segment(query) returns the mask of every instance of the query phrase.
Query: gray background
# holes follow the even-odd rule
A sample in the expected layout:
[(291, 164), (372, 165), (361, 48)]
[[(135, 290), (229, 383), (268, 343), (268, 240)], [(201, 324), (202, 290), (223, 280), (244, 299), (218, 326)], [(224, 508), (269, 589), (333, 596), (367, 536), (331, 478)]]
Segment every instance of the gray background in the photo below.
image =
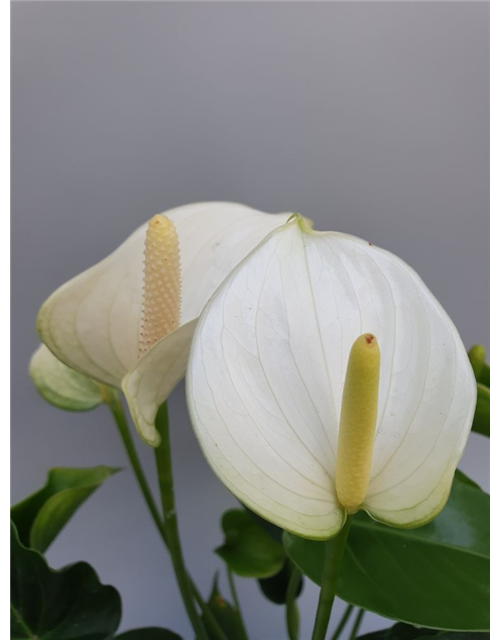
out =
[[(37, 309), (52, 289), (112, 251), (133, 229), (156, 212), (192, 201), (219, 199), (239, 201), (267, 211), (296, 210), (314, 219), (317, 229), (335, 229), (363, 237), (398, 254), (420, 273), (454, 320), (466, 345), (488, 342), (488, 4), (476, 3), (279, 3), (22, 3), (13, 4), (12, 96), (13, 100), (12, 341), (12, 494), (15, 501), (42, 485), (47, 468), (57, 465), (127, 465), (116, 433), (105, 408), (89, 414), (64, 414), (40, 400), (27, 377), (28, 358), (38, 343), (34, 328)], [(119, 587), (124, 603), (123, 628), (157, 624), (190, 635), (169, 565), (128, 469), (113, 478), (82, 508), (48, 553), (55, 567), (82, 558), (94, 564), (102, 579)], [(236, 502), (210, 472), (196, 445), (186, 414), (181, 385), (171, 399), (175, 467), (181, 526), (188, 563), (205, 592), (215, 570), (223, 567), (211, 551), (220, 543), (219, 513)], [(260, 597), (253, 581), (237, 580), (253, 640), (283, 640), (283, 612)], [(461, 466), (485, 487), (488, 483), (487, 441), (473, 434)], [(318, 589), (309, 584), (301, 600), (304, 631), (311, 627)], [(140, 444), (141, 455), (153, 481), (152, 452)], [(379, 628), (385, 621), (368, 615), (364, 630)]]

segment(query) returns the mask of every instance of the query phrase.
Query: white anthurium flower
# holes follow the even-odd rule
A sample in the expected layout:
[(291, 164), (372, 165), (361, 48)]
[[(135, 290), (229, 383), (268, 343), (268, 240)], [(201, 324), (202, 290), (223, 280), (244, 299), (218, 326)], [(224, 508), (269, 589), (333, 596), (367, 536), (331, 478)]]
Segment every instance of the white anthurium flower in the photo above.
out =
[(230, 274), (204, 308), (194, 336), (186, 379), (188, 404), (194, 429), (208, 462), (221, 480), (245, 505), (275, 524), (302, 537), (325, 540), (340, 531), (347, 514), (363, 509), (375, 519), (397, 527), (418, 527), (435, 517), (446, 503), (457, 464), (462, 454), (474, 415), (476, 384), (466, 352), (454, 324), (417, 274), (398, 257), (361, 239), (341, 233), (312, 231), (299, 215), (274, 231)]
[(158, 408), (185, 373), (188, 352), (198, 316), (205, 303), (225, 277), (267, 234), (290, 217), (290, 213), (270, 215), (239, 204), (219, 202), (208, 202), (179, 207), (153, 217), (149, 223), (140, 227), (114, 252), (96, 265), (69, 281), (53, 293), (40, 309), (37, 326), (44, 343), (57, 358), (71, 368), (107, 385), (119, 388), (123, 386), (136, 427), (144, 440), (153, 445), (160, 444), (154, 423)]

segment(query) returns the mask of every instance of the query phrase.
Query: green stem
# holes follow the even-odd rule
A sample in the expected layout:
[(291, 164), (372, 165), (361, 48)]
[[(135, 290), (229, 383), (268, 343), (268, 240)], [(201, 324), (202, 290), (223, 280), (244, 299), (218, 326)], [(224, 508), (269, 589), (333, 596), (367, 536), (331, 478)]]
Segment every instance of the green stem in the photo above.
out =
[(191, 588), (192, 588), (194, 597), (202, 612), (205, 617), (206, 623), (214, 639), (215, 640), (229, 640), (224, 633), (211, 610), (204, 600), (195, 583), (191, 579)]
[(340, 637), (351, 615), (351, 614), (354, 609), (354, 605), (348, 605), (333, 635), (331, 640), (338, 640)]
[[(107, 402), (110, 408), (136, 479), (154, 522), (160, 535), (168, 550), (168, 542), (163, 521), (158, 510), (141, 465), (139, 457), (132, 437), (130, 433), (129, 425), (118, 394), (114, 391), (109, 390)], [(213, 635), (216, 640), (228, 640), (219, 625), (213, 613), (203, 599), (199, 591), (191, 578), (191, 586), (195, 598), (204, 615)]]
[(109, 405), (127, 454), (135, 476), (150, 513), (161, 536), (168, 549), (168, 544), (164, 529), (164, 525), (142, 468), (136, 448), (130, 432), (126, 416), (124, 411), (118, 394), (112, 390)]
[(336, 591), (336, 584), (340, 569), (343, 553), (345, 548), (350, 526), (350, 516), (347, 516), (346, 522), (340, 532), (333, 538), (327, 542), (326, 553), (320, 594), (317, 608), (312, 640), (323, 640), (325, 639), (332, 608)]
[(301, 572), (293, 565), (286, 592), (286, 623), (288, 635), (290, 640), (299, 640), (299, 624), (300, 618), (298, 609), (296, 605), (296, 598), (297, 590), (299, 586), (301, 578)]
[(173, 485), (172, 464), (169, 431), (169, 422), (167, 405), (165, 402), (159, 409), (156, 420), (156, 426), (161, 438), (161, 443), (155, 450), (155, 456), (158, 475), (166, 536), (175, 574), (184, 605), (196, 636), (198, 640), (208, 640), (208, 636), (196, 609), (193, 598), (193, 594), (189, 577), (185, 567), (179, 535)]
[(349, 640), (355, 640), (363, 619), (365, 613), (365, 609), (360, 609), (355, 620), (353, 628), (349, 637)]
[(242, 614), (242, 611), (237, 593), (233, 575), (231, 571), (227, 565), (226, 567), (228, 580), (230, 591), (233, 601), (234, 606), (237, 613), (241, 629), (242, 637), (246, 640), (248, 640), (248, 634), (247, 634)]

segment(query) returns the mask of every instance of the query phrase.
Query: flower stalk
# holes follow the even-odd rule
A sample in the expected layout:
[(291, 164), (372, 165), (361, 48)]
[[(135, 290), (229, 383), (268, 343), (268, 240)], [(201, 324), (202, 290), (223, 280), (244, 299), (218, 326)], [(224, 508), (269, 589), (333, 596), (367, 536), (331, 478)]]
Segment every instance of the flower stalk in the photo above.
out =
[(343, 556), (348, 536), (351, 523), (351, 516), (347, 516), (346, 522), (338, 534), (327, 543), (325, 560), (321, 587), (312, 638), (312, 640), (324, 640), (326, 636), (328, 626), (335, 597), (337, 580), (339, 575)]
[(348, 605), (336, 629), (335, 630), (331, 640), (339, 640), (340, 637), (346, 625), (347, 624), (354, 609), (354, 605)]
[(296, 597), (301, 578), (301, 572), (293, 565), (286, 592), (286, 623), (289, 640), (299, 640), (299, 628), (300, 620), (299, 611), (296, 602)]
[[(161, 516), (158, 510), (145, 475), (132, 437), (125, 413), (122, 406), (118, 395), (116, 391), (108, 389), (107, 399), (106, 401), (110, 408), (136, 479), (149, 511), (160, 535), (168, 551), (170, 552), (168, 541), (165, 531), (165, 527)], [(204, 616), (207, 624), (215, 640), (228, 640), (219, 625), (212, 612), (205, 602), (195, 583), (190, 579), (191, 587), (194, 597)]]
[(167, 405), (164, 403), (157, 414), (156, 425), (161, 438), (161, 443), (155, 450), (155, 454), (164, 520), (165, 532), (174, 570), (185, 608), (198, 640), (208, 640), (208, 635), (196, 610), (193, 593), (183, 557), (178, 528), (173, 483), (171, 452), (169, 433), (169, 422)]
[(230, 566), (226, 566), (228, 583), (233, 602), (234, 607), (238, 617), (238, 621), (241, 633), (241, 638), (245, 640), (249, 640), (244, 621), (241, 607), (237, 592), (233, 574), (229, 567)]

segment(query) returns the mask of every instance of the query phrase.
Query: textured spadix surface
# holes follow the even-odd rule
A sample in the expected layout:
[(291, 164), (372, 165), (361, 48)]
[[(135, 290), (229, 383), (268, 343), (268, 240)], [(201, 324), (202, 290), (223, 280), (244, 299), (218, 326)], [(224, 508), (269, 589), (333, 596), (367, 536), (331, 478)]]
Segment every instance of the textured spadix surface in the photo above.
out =
[(339, 419), (348, 355), (355, 340), (364, 332), (376, 335), (381, 355), (377, 426), (367, 495), (361, 507), (376, 519), (396, 526), (415, 527), (432, 519), (444, 505), (471, 426), (475, 402), (475, 382), (465, 349), (451, 320), (415, 272), (395, 256), (363, 240), (340, 233), (311, 231), (299, 217), (271, 233), (227, 278), (201, 313), (193, 341), (187, 375), (188, 405), (196, 434), (213, 471), (240, 500), (265, 518), (298, 535), (321, 539), (337, 533), (346, 516), (336, 497), (335, 478)]
[[(289, 219), (290, 213), (271, 215), (234, 203), (209, 202), (178, 207), (163, 214), (173, 223), (178, 241), (180, 261), (181, 296), (178, 327), (159, 341), (140, 358), (140, 338), (143, 300), (144, 270), (143, 264), (147, 224), (140, 227), (115, 251), (101, 262), (60, 287), (43, 305), (38, 318), (38, 328), (43, 341), (60, 360), (72, 368), (106, 384), (119, 387), (123, 384), (138, 429), (144, 439), (154, 445), (158, 440), (153, 426), (157, 408), (184, 374), (189, 346), (196, 319), (205, 303), (227, 274), (272, 230)], [(151, 366), (157, 367), (152, 375)]]

